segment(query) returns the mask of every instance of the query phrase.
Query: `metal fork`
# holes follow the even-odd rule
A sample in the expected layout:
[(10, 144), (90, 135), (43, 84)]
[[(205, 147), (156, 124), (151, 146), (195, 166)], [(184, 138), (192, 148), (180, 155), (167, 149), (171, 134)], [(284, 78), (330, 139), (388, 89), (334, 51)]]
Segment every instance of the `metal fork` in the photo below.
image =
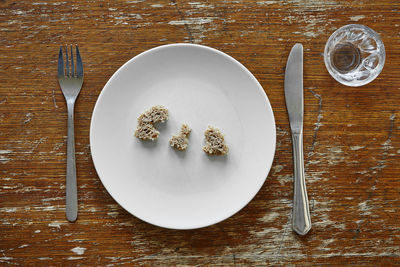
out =
[(68, 46), (65, 47), (65, 59), (66, 63), (64, 68), (63, 51), (63, 46), (60, 47), (58, 62), (58, 80), (63, 94), (67, 103), (68, 117), (67, 153), (66, 187), (66, 214), (68, 221), (72, 222), (76, 221), (78, 210), (77, 191), (76, 170), (75, 149), (74, 126), (74, 105), (83, 84), (83, 67), (81, 58), (78, 47), (76, 45), (76, 64), (74, 64), (74, 59), (72, 45), (70, 47), (70, 61), (68, 57)]

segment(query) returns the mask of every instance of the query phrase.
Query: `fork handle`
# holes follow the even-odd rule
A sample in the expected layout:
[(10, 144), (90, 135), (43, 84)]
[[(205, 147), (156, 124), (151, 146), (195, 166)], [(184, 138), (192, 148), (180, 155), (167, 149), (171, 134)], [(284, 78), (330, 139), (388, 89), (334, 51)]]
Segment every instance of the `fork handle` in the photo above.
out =
[(74, 123), (74, 101), (67, 101), (68, 115), (68, 124), (67, 147), (67, 159), (66, 182), (66, 214), (68, 221), (72, 222), (76, 221), (78, 209), (77, 192), (76, 164), (75, 153)]

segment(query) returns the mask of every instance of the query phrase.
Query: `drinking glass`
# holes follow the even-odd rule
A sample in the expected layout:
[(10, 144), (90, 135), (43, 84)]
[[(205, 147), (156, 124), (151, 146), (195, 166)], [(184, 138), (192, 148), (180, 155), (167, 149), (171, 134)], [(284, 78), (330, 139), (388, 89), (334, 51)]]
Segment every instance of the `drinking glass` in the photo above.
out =
[(358, 24), (350, 24), (342, 27), (335, 31), (330, 37), (325, 45), (324, 56), (325, 65), (332, 77), (342, 84), (355, 87), (364, 85), (375, 79), (381, 73), (385, 60), (385, 50), (384, 45), (378, 34), (370, 28), (366, 26)]

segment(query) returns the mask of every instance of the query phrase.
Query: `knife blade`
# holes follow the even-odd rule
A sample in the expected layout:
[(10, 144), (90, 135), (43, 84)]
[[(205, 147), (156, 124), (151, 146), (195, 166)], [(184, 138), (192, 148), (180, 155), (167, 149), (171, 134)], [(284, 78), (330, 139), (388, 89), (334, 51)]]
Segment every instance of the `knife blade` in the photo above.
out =
[(285, 81), (284, 86), (286, 103), (292, 136), (294, 169), (294, 189), (293, 212), (292, 216), (293, 220), (293, 230), (300, 235), (306, 235), (311, 228), (311, 223), (308, 200), (305, 181), (303, 150), (303, 111), (304, 107), (303, 92), (303, 45), (298, 43), (293, 46), (288, 58), (285, 73)]

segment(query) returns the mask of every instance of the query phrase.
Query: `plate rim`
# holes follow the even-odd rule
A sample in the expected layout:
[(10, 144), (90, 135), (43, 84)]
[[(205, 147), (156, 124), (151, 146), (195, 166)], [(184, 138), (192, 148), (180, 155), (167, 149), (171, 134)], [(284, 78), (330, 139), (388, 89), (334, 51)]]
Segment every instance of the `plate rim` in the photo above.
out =
[[(171, 44), (167, 44), (154, 47), (144, 51), (136, 55), (127, 61), (114, 72), (103, 87), (97, 98), (91, 117), (89, 135), (89, 142), (92, 161), (97, 175), (103, 186), (116, 203), (130, 214), (135, 217), (149, 224), (166, 229), (179, 230), (190, 230), (203, 228), (217, 224), (233, 216), (247, 206), (256, 196), (258, 194), (265, 183), (272, 168), (272, 165), (275, 158), (276, 148), (276, 122), (272, 106), (264, 89), (255, 76), (240, 62), (228, 54), (211, 47), (203, 45), (190, 43), (173, 43)], [(258, 89), (264, 97), (264, 100), (272, 117), (273, 133), (274, 142), (273, 143), (273, 153), (270, 162), (265, 162), (268, 164), (264, 176), (265, 177), (254, 195), (250, 197), (248, 201), (245, 201), (243, 205), (237, 208), (232, 212), (222, 218), (219, 218), (211, 223), (205, 224), (194, 225), (191, 227), (168, 226), (161, 223), (152, 222), (133, 213), (120, 203), (110, 190), (108, 189), (100, 175), (95, 161), (95, 157), (92, 152), (93, 126), (93, 122), (100, 99), (104, 97), (104, 93), (120, 71), (133, 61), (157, 50), (166, 49), (173, 47), (180, 47), (178, 46), (187, 47), (195, 47), (211, 51), (229, 59), (233, 63), (237, 65), (258, 85)]]

